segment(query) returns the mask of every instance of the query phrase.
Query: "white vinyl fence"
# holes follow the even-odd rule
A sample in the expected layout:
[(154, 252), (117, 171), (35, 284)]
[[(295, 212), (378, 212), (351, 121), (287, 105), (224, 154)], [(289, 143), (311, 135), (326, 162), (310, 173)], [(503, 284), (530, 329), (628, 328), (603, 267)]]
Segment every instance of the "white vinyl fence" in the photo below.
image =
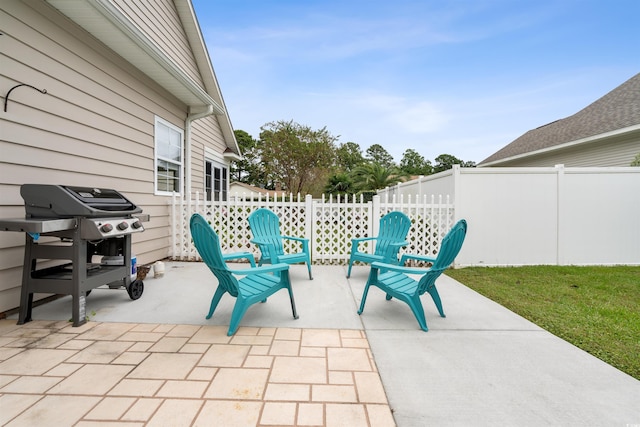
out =
[(378, 192), (381, 197), (422, 197), (434, 194), (449, 194), (455, 207), (456, 218), (466, 218), (469, 228), (465, 243), (456, 261), (457, 266), (577, 265), (640, 265), (640, 167), (566, 167), (559, 165), (555, 167), (503, 167), (461, 168), (457, 166), (450, 170), (397, 185)]
[[(171, 202), (172, 259), (187, 261), (200, 259), (191, 239), (189, 228), (189, 219), (193, 213), (200, 213), (208, 220), (220, 237), (223, 252), (250, 251), (259, 259), (258, 247), (250, 242), (252, 237), (247, 220), (250, 213), (259, 208), (267, 208), (275, 212), (280, 218), (281, 234), (309, 238), (313, 264), (346, 264), (349, 258), (352, 238), (377, 236), (380, 218), (391, 211), (402, 211), (412, 219), (412, 226), (407, 237), (409, 244), (400, 253), (436, 254), (439, 248), (440, 241), (455, 222), (453, 206), (448, 197), (398, 198), (383, 198), (375, 195), (371, 202), (363, 202), (361, 198), (348, 200), (330, 197), (317, 200), (308, 195), (304, 198), (284, 194), (276, 199), (253, 193), (246, 197), (232, 196), (229, 201), (205, 201), (202, 194), (196, 193), (189, 199), (174, 196)], [(298, 251), (298, 247), (284, 247), (288, 251)], [(370, 243), (365, 249), (373, 253), (374, 248)]]

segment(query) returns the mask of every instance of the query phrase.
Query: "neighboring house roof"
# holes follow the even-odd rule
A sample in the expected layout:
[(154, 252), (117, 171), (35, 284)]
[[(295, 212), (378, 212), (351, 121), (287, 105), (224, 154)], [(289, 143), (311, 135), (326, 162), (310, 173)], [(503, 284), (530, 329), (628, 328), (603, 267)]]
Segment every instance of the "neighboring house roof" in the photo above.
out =
[(640, 124), (640, 72), (607, 94), (575, 114), (529, 131), (481, 162), (478, 166), (487, 166), (507, 159), (540, 152), (562, 147), (572, 143), (577, 143), (591, 137), (616, 132), (623, 132), (637, 129)]
[(234, 196), (236, 192), (241, 194), (237, 187), (239, 187), (248, 193), (259, 193), (265, 195), (269, 195), (269, 197), (277, 197), (283, 193), (282, 191), (270, 190), (258, 187), (253, 186), (242, 182), (236, 181), (230, 182), (230, 195)]
[(45, 0), (51, 5), (144, 73), (187, 105), (191, 114), (209, 111), (219, 116), (219, 122), (228, 148), (237, 155), (240, 151), (229, 118), (193, 8), (190, 0), (173, 0), (198, 67), (204, 86), (197, 82), (171, 58), (140, 28), (122, 12), (113, 0), (87, 0), (79, 1), (57, 0)]

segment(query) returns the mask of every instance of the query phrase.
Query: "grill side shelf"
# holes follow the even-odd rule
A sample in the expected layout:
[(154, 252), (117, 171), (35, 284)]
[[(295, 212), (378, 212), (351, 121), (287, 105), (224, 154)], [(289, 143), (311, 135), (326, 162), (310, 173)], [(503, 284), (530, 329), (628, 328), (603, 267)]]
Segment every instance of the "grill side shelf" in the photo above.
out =
[(14, 218), (10, 218), (8, 219), (0, 219), (0, 230), (5, 231), (11, 231), (33, 233), (47, 233), (75, 229), (77, 226), (77, 218), (53, 219), (36, 219)]

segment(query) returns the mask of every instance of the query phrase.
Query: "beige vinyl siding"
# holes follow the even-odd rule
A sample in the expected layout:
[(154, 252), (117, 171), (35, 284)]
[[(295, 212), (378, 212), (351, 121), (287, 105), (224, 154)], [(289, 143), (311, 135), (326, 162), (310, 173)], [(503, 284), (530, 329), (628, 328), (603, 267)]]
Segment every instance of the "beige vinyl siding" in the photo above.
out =
[[(218, 116), (209, 116), (193, 122), (192, 129), (192, 166), (193, 170), (192, 179), (192, 191), (198, 191), (202, 194), (205, 188), (204, 170), (205, 160), (205, 146), (218, 153), (224, 153), (226, 146), (218, 121)], [(220, 154), (220, 158), (215, 160), (228, 164), (222, 158), (222, 154)]]
[[(155, 114), (183, 129), (187, 107), (173, 96), (48, 5), (37, 1), (19, 2), (4, 2), (0, 14), (3, 35), (0, 45), (0, 82), (5, 89), (21, 82), (48, 90), (45, 95), (25, 87), (16, 89), (11, 95), (6, 113), (2, 112), (0, 139), (0, 218), (24, 216), (23, 201), (19, 194), (20, 185), (27, 182), (90, 186), (118, 189), (151, 216), (151, 221), (144, 224), (147, 231), (133, 235), (133, 251), (142, 265), (168, 256), (170, 236), (167, 198), (154, 196), (154, 120)], [(1, 232), (0, 240), (0, 312), (17, 307), (19, 300), (24, 234)]]
[(173, 60), (197, 83), (202, 84), (202, 80), (178, 15), (174, 3), (170, 0), (148, 0), (144, 1), (114, 0), (113, 3), (117, 5), (125, 15), (141, 29), (147, 37), (155, 42), (164, 52), (170, 52)]
[[(140, 2), (134, 2), (122, 0), (116, 0), (112, 3), (117, 5), (125, 15), (129, 17), (141, 30), (163, 50), (171, 54), (172, 59), (198, 83), (203, 84), (198, 68), (173, 1), (165, 1), (159, 0)], [(192, 162), (191, 185), (192, 191), (204, 191), (204, 147), (208, 147), (217, 152), (223, 153), (227, 147), (220, 125), (218, 116), (208, 116), (192, 122), (192, 134), (191, 138), (192, 150)]]
[(592, 166), (611, 167), (623, 167), (630, 166), (633, 159), (640, 151), (640, 141), (637, 137), (624, 140), (618, 140), (602, 141), (595, 143), (578, 145), (561, 150), (557, 150), (548, 153), (536, 155), (532, 155), (508, 162), (504, 162), (497, 166), (504, 167), (533, 166), (544, 166), (551, 167), (557, 164), (563, 164), (567, 167), (588, 167)]

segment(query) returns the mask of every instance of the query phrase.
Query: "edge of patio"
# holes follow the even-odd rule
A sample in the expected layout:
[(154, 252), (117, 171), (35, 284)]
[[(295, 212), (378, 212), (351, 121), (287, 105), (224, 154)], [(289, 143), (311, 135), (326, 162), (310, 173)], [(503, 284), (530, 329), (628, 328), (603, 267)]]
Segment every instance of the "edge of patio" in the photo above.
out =
[[(387, 301), (377, 288), (371, 288), (364, 312), (360, 317), (356, 312), (370, 268), (355, 266), (350, 279), (346, 279), (346, 266), (313, 265), (314, 280), (308, 280), (305, 265), (291, 266), (291, 278), (300, 319), (292, 319), (287, 292), (278, 292), (265, 303), (250, 308), (241, 322), (241, 328), (283, 328), (364, 331), (396, 423), (400, 426), (435, 425), (473, 425), (477, 426), (514, 425), (536, 426), (543, 425), (640, 425), (640, 382), (546, 331), (446, 276), (439, 278), (438, 286), (447, 318), (440, 318), (429, 296), (422, 297), (430, 332), (422, 332), (406, 304), (393, 300)], [(146, 324), (205, 325), (227, 326), (234, 301), (226, 295), (211, 320), (204, 319), (216, 282), (204, 263), (168, 262), (164, 278), (146, 278), (144, 295), (138, 300), (131, 301), (125, 291), (95, 289), (87, 299), (87, 315), (95, 322), (118, 322)], [(33, 309), (33, 318), (44, 320), (68, 320), (71, 311), (69, 296)]]

